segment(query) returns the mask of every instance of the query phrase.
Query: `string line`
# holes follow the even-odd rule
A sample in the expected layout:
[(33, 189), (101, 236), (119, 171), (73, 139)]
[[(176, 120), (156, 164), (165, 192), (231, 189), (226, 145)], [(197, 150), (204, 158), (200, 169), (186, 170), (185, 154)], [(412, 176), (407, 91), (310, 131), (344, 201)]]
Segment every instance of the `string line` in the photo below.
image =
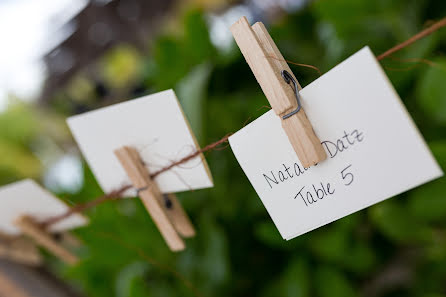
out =
[(120, 188), (102, 196), (94, 200), (74, 206), (67, 210), (66, 212), (56, 216), (51, 217), (44, 221), (39, 223), (42, 227), (47, 228), (51, 225), (57, 223), (62, 220), (67, 218), (75, 213), (79, 213), (94, 207), (107, 201), (116, 200), (120, 199), (123, 193), (134, 186), (130, 185), (125, 185)]
[[(89, 202), (77, 205), (71, 208), (66, 212), (60, 215), (52, 217), (42, 222), (42, 226), (47, 227), (60, 221), (76, 213), (82, 212), (105, 202), (113, 200), (118, 200), (124, 192), (133, 187), (130, 185), (125, 185), (118, 189)], [(419, 40), (446, 26), (446, 17), (445, 17), (401, 43), (400, 43), (381, 54), (376, 59), (380, 61), (386, 58)], [(216, 149), (220, 145), (228, 141), (228, 138), (233, 134), (227, 134), (226, 136), (212, 143), (207, 145), (203, 148), (192, 153), (156, 171), (150, 175), (152, 179), (165, 172), (198, 156), (203, 153)], [(316, 67), (311, 65), (291, 62), (291, 64), (312, 68), (318, 71), (320, 70)]]
[[(98, 205), (108, 201), (121, 199), (122, 194), (126, 191), (133, 187), (132, 185), (125, 185), (120, 188), (102, 196), (94, 200), (90, 201), (86, 203), (79, 204), (69, 209), (64, 213), (60, 215), (51, 217), (47, 219), (40, 223), (41, 227), (47, 228), (51, 225), (59, 222), (63, 220), (76, 213), (79, 213), (94, 207)], [(196, 157), (205, 152), (213, 150), (221, 144), (227, 142), (231, 134), (229, 134), (224, 137), (213, 143), (209, 144), (203, 148), (192, 153), (179, 160), (172, 163), (167, 166), (156, 171), (150, 175), (152, 179), (164, 172), (165, 172)]]
[(380, 61), (398, 51), (429, 35), (443, 27), (446, 26), (446, 17), (441, 19), (441, 20), (436, 22), (429, 27), (416, 34), (405, 41), (391, 48), (378, 56), (376, 59)]

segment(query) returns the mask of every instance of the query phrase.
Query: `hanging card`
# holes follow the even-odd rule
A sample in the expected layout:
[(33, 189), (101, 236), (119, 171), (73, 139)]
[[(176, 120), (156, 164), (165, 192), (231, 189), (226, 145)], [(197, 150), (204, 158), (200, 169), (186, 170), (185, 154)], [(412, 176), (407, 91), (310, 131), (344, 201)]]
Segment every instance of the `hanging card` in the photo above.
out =
[(269, 213), (283, 238), (290, 239), (439, 177), (443, 174), (393, 87), (370, 49), (365, 47), (300, 91), (303, 101), (303, 107), (315, 131), (328, 155), (328, 159), (315, 166), (306, 169), (301, 165), (282, 128), (280, 118), (271, 110), (230, 137), (229, 142), (237, 159)]
[[(83, 154), (102, 188), (106, 192), (110, 192), (130, 183), (127, 175), (113, 152), (124, 146), (130, 146), (136, 149), (151, 173), (156, 171), (198, 150), (198, 145), (172, 89), (162, 92), (117, 104), (72, 117), (67, 120), (69, 126)], [(202, 154), (195, 158), (177, 166), (157, 176), (155, 181), (163, 193), (167, 193), (212, 187), (213, 183), (207, 164)], [(135, 191), (131, 190), (125, 194), (129, 195), (135, 195)]]
[[(69, 210), (69, 206), (49, 192), (44, 189), (32, 180), (28, 179), (4, 186), (0, 188), (0, 232), (12, 235), (17, 235), (21, 233), (19, 229), (15, 226), (14, 221), (19, 217), (23, 215), (27, 215), (40, 222), (44, 220), (64, 213)], [(88, 221), (85, 217), (79, 214), (74, 214), (50, 226), (49, 230), (55, 232), (67, 230), (86, 225)]]

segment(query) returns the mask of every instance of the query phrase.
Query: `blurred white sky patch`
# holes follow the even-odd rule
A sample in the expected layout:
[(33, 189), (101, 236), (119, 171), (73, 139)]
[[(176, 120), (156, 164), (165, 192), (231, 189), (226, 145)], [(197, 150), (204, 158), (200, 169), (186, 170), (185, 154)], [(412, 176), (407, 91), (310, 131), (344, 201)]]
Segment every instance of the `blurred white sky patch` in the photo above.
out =
[(88, 4), (88, 0), (0, 0), (0, 34), (1, 38), (0, 55), (0, 112), (6, 107), (9, 93), (23, 100), (32, 100), (38, 93), (45, 78), (45, 66), (41, 57), (73, 33), (75, 27), (61, 27)]
[(80, 158), (77, 154), (72, 154), (68, 153), (68, 154), (63, 155), (55, 162), (51, 166), (44, 176), (44, 183), (45, 187), (52, 191), (57, 192), (63, 191), (66, 192), (75, 193), (80, 190), (84, 182), (83, 177), (83, 169), (82, 162)]
[(230, 26), (238, 20), (242, 16), (246, 16), (249, 22), (253, 22), (252, 21), (253, 16), (248, 6), (242, 5), (237, 5), (229, 9), (222, 14), (218, 15), (214, 14), (210, 14), (208, 17), (208, 26), (209, 26), (211, 42), (221, 51), (226, 52), (230, 50), (231, 46), (234, 41), (231, 31), (229, 30)]
[(291, 12), (295, 11), (303, 7), (303, 5), (309, 0), (250, 0), (251, 3), (261, 9), (265, 11), (278, 7), (286, 11)]
[(246, 16), (249, 22), (252, 24), (258, 21), (263, 21), (263, 18), (271, 11), (278, 8), (288, 12), (293, 12), (302, 8), (309, 0), (250, 0), (245, 2), (245, 4), (236, 5), (231, 7), (222, 13), (218, 14), (209, 13), (208, 18), (207, 17), (211, 41), (217, 48), (223, 52), (229, 52), (234, 41), (231, 31), (229, 30), (230, 26), (238, 20), (241, 16)]

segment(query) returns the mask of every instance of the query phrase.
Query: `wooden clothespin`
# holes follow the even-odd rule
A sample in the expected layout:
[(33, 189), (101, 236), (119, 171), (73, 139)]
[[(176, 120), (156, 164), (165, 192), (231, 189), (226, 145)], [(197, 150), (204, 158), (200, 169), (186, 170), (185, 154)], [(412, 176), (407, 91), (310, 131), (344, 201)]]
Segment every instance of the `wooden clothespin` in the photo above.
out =
[(39, 266), (42, 262), (42, 258), (35, 244), (29, 239), (22, 236), (11, 236), (6, 234), (0, 233), (0, 257), (31, 266)]
[(298, 91), (302, 89), (265, 27), (261, 22), (257, 22), (251, 28), (245, 16), (243, 17), (231, 26), (231, 31), (237, 44), (250, 67), (275, 113), (282, 118), (282, 126), (290, 141), (299, 159), (304, 167), (309, 167), (323, 161), (327, 157), (319, 139), (314, 132), (312, 126), (300, 104), (300, 96)]
[(151, 178), (149, 172), (143, 162), (138, 152), (132, 147), (125, 146), (115, 151), (115, 154), (126, 172), (133, 185), (138, 191), (140, 197), (147, 210), (151, 216), (160, 232), (167, 244), (172, 251), (182, 251), (185, 247), (185, 243), (181, 237), (193, 237), (195, 234), (195, 230), (188, 217), (175, 195), (171, 194), (162, 194), (157, 185)]
[(22, 232), (24, 234), (32, 239), (39, 245), (45, 248), (52, 253), (57, 256), (62, 260), (69, 264), (75, 264), (78, 262), (78, 258), (71, 252), (55, 239), (53, 235), (46, 230), (37, 222), (31, 217), (26, 215), (24, 215), (17, 218), (14, 223)]

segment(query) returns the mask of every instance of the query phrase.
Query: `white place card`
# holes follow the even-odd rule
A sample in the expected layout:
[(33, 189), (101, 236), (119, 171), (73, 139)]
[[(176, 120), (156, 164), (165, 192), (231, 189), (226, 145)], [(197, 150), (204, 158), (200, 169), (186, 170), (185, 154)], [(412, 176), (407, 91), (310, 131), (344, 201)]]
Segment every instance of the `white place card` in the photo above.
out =
[[(52, 217), (65, 213), (69, 208), (65, 203), (44, 189), (32, 180), (27, 179), (4, 186), (0, 188), (0, 232), (12, 235), (17, 235), (21, 233), (19, 229), (14, 225), (14, 221), (21, 215), (28, 215), (40, 222)], [(53, 232), (57, 232), (71, 229), (85, 225), (88, 223), (87, 219), (83, 216), (79, 214), (75, 214), (50, 226), (49, 230)]]
[(315, 166), (305, 169), (301, 164), (281, 126), (281, 119), (271, 110), (230, 137), (229, 142), (237, 159), (269, 213), (283, 238), (287, 240), (319, 227), (439, 177), (443, 174), (393, 87), (370, 49), (365, 47), (306, 87), (301, 91), (303, 107), (313, 127), (328, 155), (328, 159)]
[[(148, 169), (152, 173), (198, 150), (199, 147), (172, 89), (110, 106), (68, 118), (67, 122), (82, 152), (104, 192), (110, 192), (130, 183), (127, 175), (113, 151), (126, 145), (137, 149)], [(211, 175), (202, 153), (195, 158), (158, 175), (155, 181), (163, 193), (169, 193), (211, 187), (213, 186)], [(133, 196), (137, 193), (133, 189), (124, 194)]]

